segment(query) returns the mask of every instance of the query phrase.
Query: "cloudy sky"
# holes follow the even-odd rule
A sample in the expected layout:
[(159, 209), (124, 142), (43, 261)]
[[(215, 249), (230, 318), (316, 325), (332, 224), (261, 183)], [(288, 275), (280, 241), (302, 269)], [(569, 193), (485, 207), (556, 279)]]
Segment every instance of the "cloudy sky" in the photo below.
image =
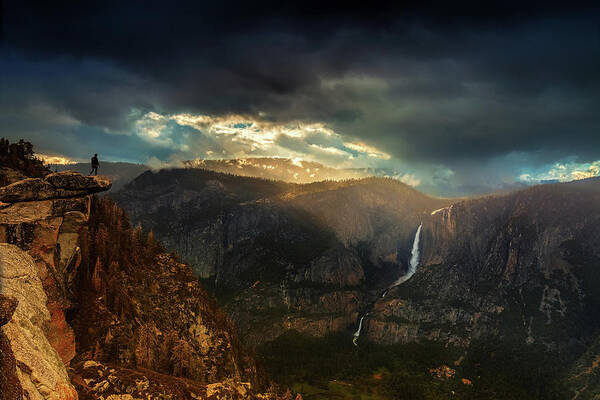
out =
[(544, 181), (577, 179), (600, 174), (600, 9), (573, 2), (482, 2), (473, 4), (454, 2), (398, 2), (393, 5), (372, 1), (353, 9), (351, 3), (301, 2), (109, 2), (45, 2), (40, 5), (4, 0), (0, 57), (0, 136), (30, 139), (41, 153), (86, 160), (96, 151), (103, 160), (141, 162), (162, 165), (193, 158), (229, 158), (263, 156), (295, 157), (339, 167), (369, 167), (386, 169), (421, 190), (440, 195), (474, 194)]

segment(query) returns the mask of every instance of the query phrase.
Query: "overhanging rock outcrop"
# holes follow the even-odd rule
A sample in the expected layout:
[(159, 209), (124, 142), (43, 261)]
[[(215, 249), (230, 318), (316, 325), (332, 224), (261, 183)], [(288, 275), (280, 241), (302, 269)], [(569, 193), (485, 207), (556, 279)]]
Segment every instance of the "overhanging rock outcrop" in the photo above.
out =
[(101, 176), (85, 176), (79, 173), (72, 171), (63, 171), (49, 174), (43, 178), (29, 178), (21, 180), (0, 188), (0, 202), (7, 203), (12, 203), (28, 201), (37, 201), (49, 199), (65, 198), (83, 196), (104, 191), (109, 190), (112, 184), (108, 178)]
[[(71, 286), (81, 260), (80, 250), (78, 244), (79, 236), (88, 221), (91, 195), (111, 188), (111, 181), (103, 176), (89, 177), (70, 171), (49, 174), (42, 178), (27, 178), (0, 188), (0, 245), (0, 261), (1, 277), (14, 276), (16, 268), (23, 267), (18, 263), (9, 263), (18, 249), (31, 260), (34, 275), (29, 272), (26, 279), (37, 279), (41, 293), (23, 293), (23, 298), (37, 301), (30, 325), (36, 328), (35, 340), (46, 340), (48, 348), (40, 345), (43, 351), (54, 351), (59, 363), (52, 363), (50, 383), (55, 384), (65, 377), (67, 386), (61, 384), (56, 387), (45, 383), (42, 391), (47, 391), (43, 398), (69, 399), (74, 397), (66, 373), (57, 372), (58, 364), (64, 369), (75, 355), (75, 340), (73, 331), (65, 319), (65, 311), (71, 307)], [(19, 375), (24, 392), (38, 386), (34, 381), (44, 373), (39, 365), (34, 364), (29, 372)], [(10, 323), (3, 328), (14, 350), (18, 365), (24, 366), (13, 347), (20, 342), (16, 335), (23, 337), (23, 332), (9, 329)], [(4, 280), (0, 286), (0, 296), (13, 289)], [(19, 316), (23, 320), (28, 319), (17, 309), (13, 320)], [(25, 375), (35, 378), (28, 381)]]

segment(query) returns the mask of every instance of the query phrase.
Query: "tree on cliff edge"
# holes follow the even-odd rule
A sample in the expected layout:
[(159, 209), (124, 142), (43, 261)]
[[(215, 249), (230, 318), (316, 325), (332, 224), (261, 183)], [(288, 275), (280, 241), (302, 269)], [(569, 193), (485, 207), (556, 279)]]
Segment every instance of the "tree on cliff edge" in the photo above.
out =
[(24, 177), (43, 177), (51, 171), (44, 166), (43, 162), (34, 155), (32, 144), (22, 139), (19, 142), (11, 144), (9, 140), (4, 138), (0, 138), (0, 187), (9, 184)]

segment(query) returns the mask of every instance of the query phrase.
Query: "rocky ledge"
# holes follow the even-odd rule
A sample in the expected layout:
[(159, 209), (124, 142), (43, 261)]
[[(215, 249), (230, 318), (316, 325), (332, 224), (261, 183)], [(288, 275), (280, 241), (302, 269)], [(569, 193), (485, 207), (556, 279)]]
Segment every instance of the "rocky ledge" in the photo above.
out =
[(12, 203), (28, 201), (37, 201), (49, 199), (64, 198), (75, 197), (109, 190), (112, 185), (111, 181), (107, 178), (102, 176), (85, 176), (79, 173), (72, 171), (63, 171), (49, 174), (43, 178), (28, 178), (21, 180), (0, 188), (0, 202), (5, 203)]

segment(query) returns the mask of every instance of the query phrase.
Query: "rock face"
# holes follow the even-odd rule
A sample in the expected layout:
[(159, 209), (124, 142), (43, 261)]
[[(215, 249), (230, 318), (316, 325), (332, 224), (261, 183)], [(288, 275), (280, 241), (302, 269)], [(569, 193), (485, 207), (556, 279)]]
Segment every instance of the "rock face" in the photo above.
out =
[(18, 303), (16, 299), (2, 295), (0, 295), (0, 400), (21, 399), (23, 394), (22, 386), (17, 375), (17, 365), (11, 345), (2, 327), (10, 321), (14, 313)]
[(184, 260), (192, 265), (196, 274), (207, 281), (219, 293), (228, 293), (222, 299), (239, 329), (248, 333), (244, 339), (251, 344), (275, 338), (286, 330), (293, 329), (319, 336), (352, 328), (357, 323), (360, 313), (380, 288), (393, 281), (405, 270), (415, 228), (422, 217), (449, 202), (430, 198), (397, 181), (375, 178), (344, 182), (327, 182), (299, 185), (241, 177), (194, 169), (146, 172), (113, 197), (128, 211), (134, 220), (153, 232), (168, 249), (176, 251)]
[(302, 193), (289, 200), (291, 204), (316, 216), (323, 225), (331, 228), (346, 247), (359, 249), (366, 254), (363, 261), (379, 267), (393, 267), (405, 262), (411, 248), (414, 231), (422, 219), (441, 206), (451, 204), (448, 200), (432, 198), (394, 180), (377, 178), (369, 178), (332, 190)]
[(50, 323), (50, 313), (46, 306), (46, 295), (33, 260), (30, 255), (13, 245), (5, 244), (0, 244), (0, 285), (3, 294), (18, 300), (18, 304), (11, 320), (2, 328), (3, 332), (10, 341), (10, 346), (16, 360), (17, 374), (25, 396), (29, 399), (44, 399), (48, 398), (65, 399), (78, 399), (77, 393), (70, 382), (65, 365), (46, 337), (46, 332)]
[(578, 354), (590, 339), (590, 335), (600, 328), (600, 315), (598, 309), (600, 274), (600, 179), (593, 179), (563, 184), (538, 186), (507, 195), (460, 202), (438, 211), (424, 219), (421, 240), (421, 263), (415, 275), (407, 282), (391, 291), (388, 296), (378, 302), (366, 325), (369, 339), (382, 343), (406, 342), (426, 339), (441, 340), (466, 347), (471, 341), (488, 338), (501, 338), (504, 342), (541, 346), (548, 350)]

